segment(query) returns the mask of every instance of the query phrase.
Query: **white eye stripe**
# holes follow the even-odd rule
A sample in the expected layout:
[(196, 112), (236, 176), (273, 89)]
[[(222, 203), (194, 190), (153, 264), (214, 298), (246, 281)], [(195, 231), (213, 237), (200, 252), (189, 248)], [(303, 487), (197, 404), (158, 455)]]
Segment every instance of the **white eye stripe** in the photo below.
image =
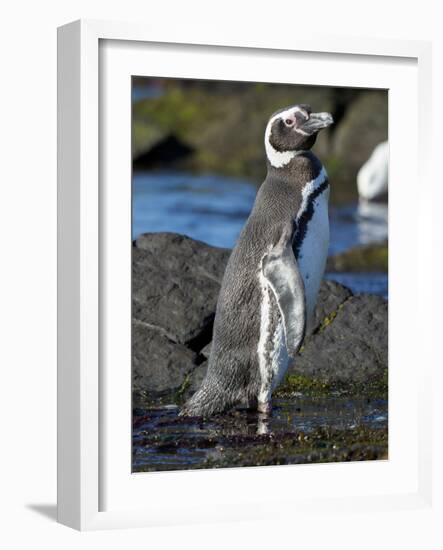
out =
[(278, 119), (280, 118), (284, 120), (292, 115), (296, 112), (300, 112), (306, 115), (306, 111), (296, 106), (288, 109), (273, 116), (269, 121), (268, 126), (272, 126), (273, 122)]
[[(268, 159), (272, 166), (279, 168), (289, 163), (300, 152), (294, 151), (286, 151), (280, 152), (275, 149), (270, 142), (270, 138), (273, 124), (276, 120), (280, 119), (284, 120), (296, 112), (306, 113), (307, 112), (298, 107), (291, 107), (291, 108), (279, 113), (278, 113), (271, 118), (268, 123), (265, 132), (265, 148)], [(294, 131), (302, 135), (308, 136), (308, 134), (299, 129), (294, 128)]]

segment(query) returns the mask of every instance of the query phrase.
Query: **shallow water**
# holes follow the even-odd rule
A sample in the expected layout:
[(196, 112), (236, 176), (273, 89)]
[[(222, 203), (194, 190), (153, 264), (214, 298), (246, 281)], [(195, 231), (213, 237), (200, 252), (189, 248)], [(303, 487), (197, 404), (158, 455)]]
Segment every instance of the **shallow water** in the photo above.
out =
[(241, 410), (205, 421), (194, 418), (183, 418), (178, 416), (178, 407), (173, 406), (134, 409), (133, 448), (133, 472), (145, 471), (237, 466), (261, 464), (288, 464), (348, 460), (366, 460), (386, 457), (387, 445), (388, 406), (386, 400), (351, 398), (332, 396), (326, 398), (298, 397), (274, 399), (272, 415), (268, 417), (246, 410)]
[[(149, 172), (135, 172), (133, 179), (133, 239), (145, 232), (171, 231), (181, 233), (216, 246), (232, 248), (251, 210), (258, 189), (248, 181), (208, 174), (198, 175), (181, 172)], [(387, 205), (377, 204), (355, 204), (338, 207), (330, 206), (330, 226), (331, 234), (329, 254), (336, 254), (355, 246), (383, 240), (387, 238), (388, 228), (388, 214)], [(387, 275), (374, 273), (332, 275), (328, 276), (348, 286), (355, 292), (369, 292), (387, 296)]]

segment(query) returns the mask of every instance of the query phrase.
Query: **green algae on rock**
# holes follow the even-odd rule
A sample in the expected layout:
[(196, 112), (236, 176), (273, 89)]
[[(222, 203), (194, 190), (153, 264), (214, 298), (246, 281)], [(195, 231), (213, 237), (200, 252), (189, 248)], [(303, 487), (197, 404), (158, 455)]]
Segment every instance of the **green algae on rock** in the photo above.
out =
[(329, 272), (388, 272), (388, 244), (385, 240), (384, 242), (355, 247), (349, 250), (334, 256), (328, 258), (326, 270)]
[[(136, 165), (138, 159), (165, 140), (173, 139), (175, 144), (181, 144), (188, 153), (177, 160), (180, 167), (193, 170), (214, 172), (225, 175), (250, 179), (260, 184), (266, 173), (263, 139), (265, 126), (270, 114), (283, 106), (298, 103), (309, 103), (314, 109), (331, 112), (335, 121), (334, 125), (318, 137), (314, 150), (323, 159), (333, 184), (331, 197), (334, 202), (344, 202), (357, 197), (355, 180), (358, 170), (370, 155), (375, 145), (387, 138), (387, 91), (264, 83), (194, 81), (175, 79), (154, 79), (161, 83), (162, 93), (156, 96), (135, 101), (133, 105), (133, 157)], [(162, 167), (173, 168), (175, 161), (158, 159)]]

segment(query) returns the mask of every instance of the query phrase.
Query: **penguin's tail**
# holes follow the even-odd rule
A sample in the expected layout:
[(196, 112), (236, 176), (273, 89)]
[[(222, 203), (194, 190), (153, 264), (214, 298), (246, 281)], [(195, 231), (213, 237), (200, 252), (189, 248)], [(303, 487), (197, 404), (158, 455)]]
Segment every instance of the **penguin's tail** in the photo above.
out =
[(224, 412), (231, 404), (222, 393), (220, 393), (210, 386), (203, 384), (201, 388), (183, 405), (180, 412), (180, 416), (196, 416), (207, 417), (215, 414)]

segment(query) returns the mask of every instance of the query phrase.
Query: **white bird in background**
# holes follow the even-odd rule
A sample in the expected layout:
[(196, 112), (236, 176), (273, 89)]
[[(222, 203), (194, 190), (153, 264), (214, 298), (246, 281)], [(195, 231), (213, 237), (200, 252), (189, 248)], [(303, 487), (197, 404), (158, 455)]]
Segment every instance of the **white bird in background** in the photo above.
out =
[(389, 146), (388, 141), (384, 141), (376, 146), (370, 157), (360, 169), (357, 175), (357, 185), (360, 198), (369, 201), (386, 200), (388, 192), (388, 176), (389, 154)]

